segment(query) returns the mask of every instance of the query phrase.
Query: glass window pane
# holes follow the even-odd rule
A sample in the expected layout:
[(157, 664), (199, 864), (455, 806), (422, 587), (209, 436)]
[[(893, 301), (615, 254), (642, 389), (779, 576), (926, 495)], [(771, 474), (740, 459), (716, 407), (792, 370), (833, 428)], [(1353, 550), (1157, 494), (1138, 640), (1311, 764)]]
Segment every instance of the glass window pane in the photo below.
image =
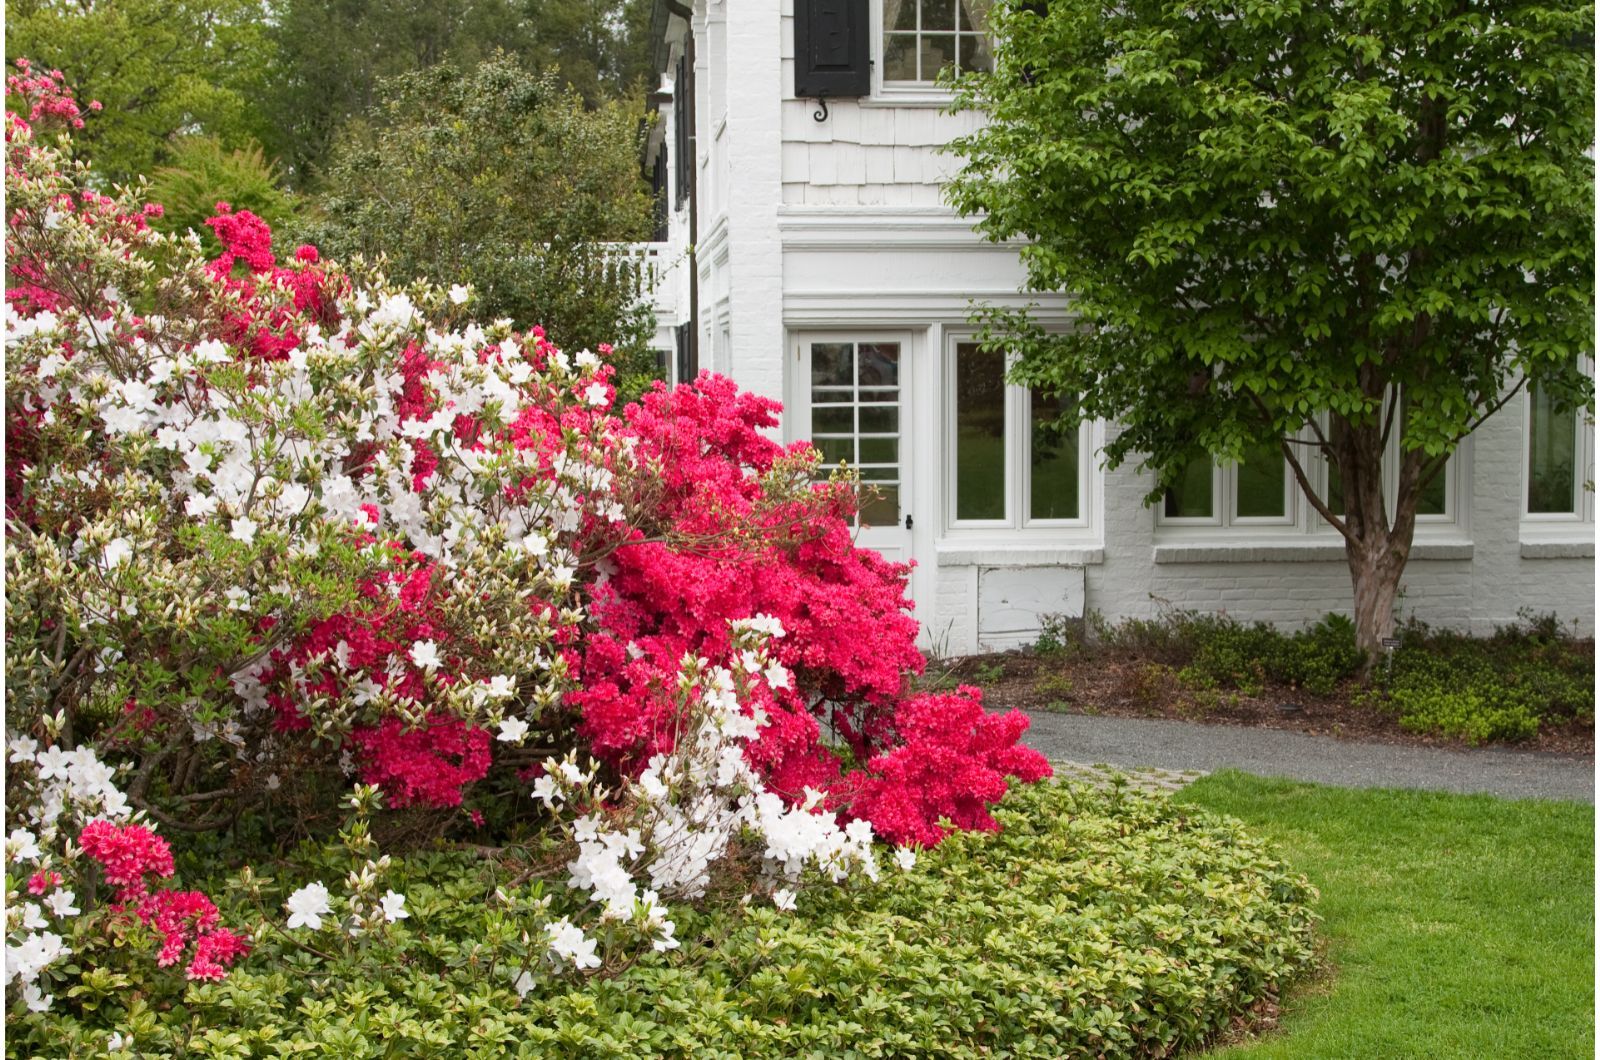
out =
[(1287, 473), (1287, 463), (1277, 445), (1258, 447), (1249, 452), (1237, 470), (1236, 515), (1245, 518), (1281, 518), (1286, 514), (1285, 480)]
[(884, 53), (884, 80), (889, 81), (917, 81), (916, 48), (916, 36), (912, 34), (897, 34), (887, 35)]
[(834, 407), (812, 407), (812, 434), (852, 434), (854, 430), (854, 421), (853, 410), (850, 406)]
[(1167, 490), (1165, 497), (1164, 514), (1172, 518), (1210, 518), (1213, 513), (1213, 465), (1209, 456), (1203, 455), (1192, 460), (1186, 465), (1178, 482)]
[(992, 69), (992, 58), (987, 37), (980, 35), (958, 35), (957, 42), (959, 56), (958, 67), (961, 72), (985, 72)]
[(896, 483), (880, 483), (870, 484), (863, 482), (861, 492), (861, 506), (858, 520), (863, 524), (874, 526), (891, 526), (899, 523), (899, 489)]
[[(897, 387), (899, 383), (899, 343), (862, 343), (859, 349), (858, 381), (861, 387)], [(863, 395), (863, 400), (873, 400)]]
[(1337, 464), (1329, 461), (1327, 468), (1327, 477), (1328, 485), (1325, 497), (1325, 502), (1330, 510), (1337, 515), (1343, 515), (1342, 479)]
[(1534, 387), (1530, 392), (1530, 437), (1528, 478), (1528, 509), (1530, 513), (1574, 513), (1577, 509), (1576, 471), (1576, 409), (1557, 412), (1551, 399)]
[(956, 438), (956, 493), (955, 516), (958, 520), (1006, 518), (1005, 433), (1005, 355), (1000, 351), (984, 351), (975, 343), (959, 343), (956, 350), (955, 366)]
[(865, 438), (860, 440), (860, 463), (865, 464), (898, 464), (898, 438)]
[(853, 450), (853, 441), (849, 438), (819, 438), (813, 440), (813, 444), (822, 454), (822, 468), (830, 468), (842, 461), (849, 463), (855, 463), (855, 456)]
[(912, 31), (916, 30), (918, 5), (916, 0), (900, 0), (892, 15), (886, 18), (886, 23), (893, 22), (885, 28), (894, 30)]
[(859, 411), (860, 433), (865, 434), (898, 434), (898, 406), (876, 406), (874, 407), (862, 407)]
[(1417, 514), (1424, 516), (1446, 516), (1446, 499), (1448, 484), (1447, 469), (1441, 469), (1428, 484), (1422, 487), (1418, 499)]
[(953, 34), (925, 34), (921, 35), (920, 62), (920, 80), (934, 81), (941, 70), (955, 65), (955, 38)]
[(924, 32), (931, 30), (950, 30), (954, 28), (954, 20), (956, 0), (921, 0), (921, 28)]
[(853, 343), (813, 343), (811, 350), (812, 357), (811, 378), (813, 388), (852, 386)]
[(1033, 519), (1075, 519), (1079, 517), (1079, 429), (1057, 427), (1058, 418), (1072, 403), (1070, 398), (1035, 393), (1030, 393), (1030, 458), (1029, 517)]

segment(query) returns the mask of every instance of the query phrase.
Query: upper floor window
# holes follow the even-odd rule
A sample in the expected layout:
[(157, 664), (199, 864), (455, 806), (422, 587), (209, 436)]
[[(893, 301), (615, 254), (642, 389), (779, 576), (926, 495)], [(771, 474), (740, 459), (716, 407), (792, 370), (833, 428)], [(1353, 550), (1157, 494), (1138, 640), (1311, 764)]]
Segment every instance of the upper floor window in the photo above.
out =
[(882, 0), (883, 47), (882, 52), (882, 78), (887, 83), (932, 83), (945, 69), (967, 72), (987, 70), (992, 66), (991, 43), (986, 31), (987, 19), (993, 0)]
[(1048, 395), (1006, 382), (1007, 355), (984, 349), (975, 341), (959, 339), (953, 343), (948, 367), (952, 458), (949, 462), (950, 524), (957, 528), (1061, 527), (1087, 524), (1086, 487), (1090, 472), (1089, 424), (1064, 430), (1058, 426), (1059, 416), (1071, 398)]

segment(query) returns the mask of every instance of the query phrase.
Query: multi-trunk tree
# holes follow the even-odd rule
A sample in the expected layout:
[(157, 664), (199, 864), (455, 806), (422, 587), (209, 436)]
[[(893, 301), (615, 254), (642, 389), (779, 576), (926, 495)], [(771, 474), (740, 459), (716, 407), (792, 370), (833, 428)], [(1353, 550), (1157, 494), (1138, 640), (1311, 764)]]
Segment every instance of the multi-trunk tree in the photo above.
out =
[[(1233, 462), (1264, 445), (1277, 447), (1312, 508), (1344, 538), (1360, 647), (1373, 654), (1388, 634), (1422, 495), (1463, 439), (1529, 385), (1567, 407), (1593, 405), (1593, 4), (1576, 1), (1492, 2), (1205, 0), (1181, 5), (1151, 0), (999, 0), (990, 22), (1000, 41), (994, 72), (965, 80), (957, 104), (987, 110), (989, 123), (953, 145), (966, 161), (949, 197), (991, 239), (1023, 238), (1029, 291), (1068, 294), (1078, 324), (1065, 332), (1048, 332), (1027, 312), (989, 312), (987, 340), (1020, 354), (1016, 378), (1037, 388), (1081, 395), (1066, 414), (1121, 423), (1104, 456), (1112, 467), (1135, 454), (1156, 475), (1157, 495), (1197, 456)], [(1331, 497), (1317, 470), (1323, 460), (1340, 489)]]

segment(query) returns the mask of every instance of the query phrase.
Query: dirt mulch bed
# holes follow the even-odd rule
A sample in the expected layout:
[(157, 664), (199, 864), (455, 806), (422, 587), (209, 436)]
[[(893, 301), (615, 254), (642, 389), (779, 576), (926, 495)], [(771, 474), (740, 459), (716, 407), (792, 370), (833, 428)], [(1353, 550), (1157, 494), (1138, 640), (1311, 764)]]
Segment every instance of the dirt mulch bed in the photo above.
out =
[[(1459, 748), (1469, 746), (1460, 739), (1412, 732), (1401, 727), (1395, 715), (1358, 701), (1359, 683), (1349, 681), (1325, 697), (1292, 686), (1268, 685), (1258, 697), (1223, 688), (1199, 696), (1179, 681), (1175, 668), (1135, 657), (1119, 656), (1057, 657), (1019, 651), (930, 662), (923, 684), (971, 684), (982, 688), (988, 708), (1136, 717), (1261, 726), (1350, 739), (1418, 746)], [(1544, 722), (1534, 740), (1496, 746), (1593, 758), (1595, 749), (1593, 720), (1576, 719), (1564, 722)]]

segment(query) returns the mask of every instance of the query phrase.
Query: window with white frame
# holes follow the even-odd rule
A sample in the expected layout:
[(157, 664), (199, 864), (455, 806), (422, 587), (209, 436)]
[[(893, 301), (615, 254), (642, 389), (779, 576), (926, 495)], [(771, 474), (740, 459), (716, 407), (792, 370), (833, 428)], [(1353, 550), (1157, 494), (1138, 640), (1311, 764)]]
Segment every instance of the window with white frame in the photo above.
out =
[(1065, 430), (1056, 424), (1068, 398), (1042, 394), (1005, 381), (1008, 359), (1004, 352), (984, 350), (975, 340), (957, 338), (948, 352), (946, 393), (951, 457), (947, 462), (948, 524), (954, 529), (1058, 528), (1087, 526), (1086, 487), (1091, 473), (1088, 424)]
[(961, 72), (985, 71), (993, 67), (992, 45), (986, 29), (988, 16), (993, 0), (881, 0), (881, 50), (880, 67), (884, 84), (932, 84), (945, 69)]
[[(1241, 462), (1226, 464), (1200, 456), (1185, 466), (1177, 482), (1165, 491), (1158, 513), (1158, 522), (1166, 526), (1237, 528), (1265, 532), (1280, 529), (1301, 532), (1330, 530), (1323, 518), (1303, 496), (1279, 445), (1270, 443), (1246, 452)], [(1458, 480), (1463, 460), (1460, 448), (1422, 489), (1417, 505), (1417, 524), (1423, 531), (1449, 531), (1459, 526)], [(1310, 444), (1300, 444), (1296, 456), (1330, 511), (1341, 515), (1344, 509), (1339, 472), (1334, 463), (1319, 456)], [(1384, 456), (1383, 473), (1387, 503), (1392, 513), (1396, 497), (1400, 452), (1398, 431), (1394, 432)]]
[(1559, 409), (1551, 396), (1530, 383), (1525, 401), (1527, 454), (1524, 466), (1524, 509), (1526, 520), (1535, 523), (1559, 523), (1593, 519), (1592, 487), (1593, 447), (1593, 430), (1582, 410), (1575, 408)]
[(1226, 464), (1214, 462), (1208, 457), (1194, 459), (1185, 466), (1178, 481), (1166, 491), (1160, 510), (1163, 523), (1178, 525), (1243, 526), (1274, 526), (1293, 525), (1296, 521), (1296, 505), (1287, 463), (1276, 445), (1252, 448), (1241, 462)]

